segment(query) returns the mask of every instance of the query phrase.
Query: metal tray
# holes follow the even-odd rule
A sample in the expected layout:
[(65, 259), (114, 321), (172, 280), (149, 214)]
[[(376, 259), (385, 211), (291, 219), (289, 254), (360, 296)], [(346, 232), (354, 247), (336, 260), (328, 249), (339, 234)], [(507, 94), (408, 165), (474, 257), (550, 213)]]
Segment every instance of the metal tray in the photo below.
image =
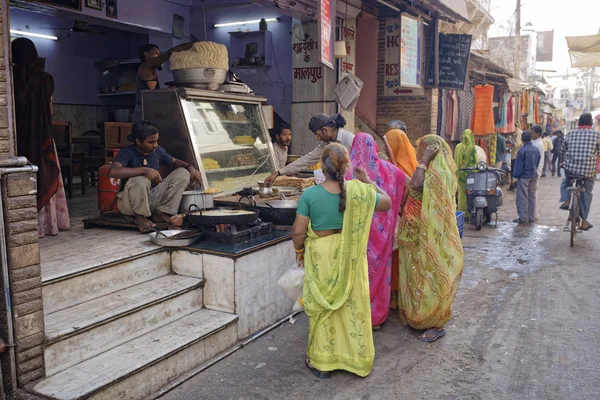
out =
[(203, 234), (203, 232), (199, 232), (182, 230), (163, 230), (162, 233), (169, 237), (179, 234), (183, 232), (194, 232), (197, 234), (191, 238), (179, 239), (168, 239), (164, 237), (157, 232), (152, 232), (148, 234), (148, 236), (153, 244), (160, 246), (171, 247), (184, 247), (192, 245), (198, 241), (199, 241)]

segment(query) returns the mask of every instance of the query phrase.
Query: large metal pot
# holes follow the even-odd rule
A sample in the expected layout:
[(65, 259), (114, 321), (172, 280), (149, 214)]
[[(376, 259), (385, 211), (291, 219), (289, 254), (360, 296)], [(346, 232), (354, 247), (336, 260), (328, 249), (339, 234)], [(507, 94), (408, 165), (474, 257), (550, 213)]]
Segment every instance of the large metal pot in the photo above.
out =
[(277, 225), (293, 225), (296, 215), (298, 204), (298, 200), (274, 200), (270, 201), (267, 201), (264, 206), (259, 207), (261, 218), (267, 221), (272, 222)]
[[(251, 208), (246, 209), (222, 207), (218, 208), (203, 210), (199, 210), (194, 206), (192, 205), (189, 210), (189, 214), (185, 217), (189, 222), (197, 226), (206, 225), (235, 224), (244, 225), (255, 221), (259, 216), (259, 211)], [(225, 212), (232, 211), (240, 211), (240, 209), (247, 212), (243, 214), (219, 215), (210, 215), (210, 212), (216, 211), (217, 212), (221, 211)]]
[(215, 89), (224, 82), (228, 71), (224, 69), (206, 68), (196, 68), (194, 69), (184, 69), (172, 71), (175, 82), (179, 84), (210, 84), (217, 85)]
[(179, 214), (187, 213), (191, 205), (195, 204), (200, 209), (208, 209), (214, 207), (214, 199), (213, 195), (204, 193), (200, 190), (191, 190), (187, 191), (184, 191), (180, 204), (179, 209)]

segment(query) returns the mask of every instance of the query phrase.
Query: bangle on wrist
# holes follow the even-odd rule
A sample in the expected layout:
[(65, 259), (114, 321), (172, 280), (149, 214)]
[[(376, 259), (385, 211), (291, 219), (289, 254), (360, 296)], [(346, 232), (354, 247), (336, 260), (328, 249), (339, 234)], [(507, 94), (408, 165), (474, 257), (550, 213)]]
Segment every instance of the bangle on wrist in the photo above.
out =
[(421, 170), (427, 171), (428, 169), (429, 168), (425, 165), (420, 163), (421, 164), (418, 164), (416, 168), (419, 169), (423, 169)]
[(303, 246), (301, 249), (299, 249), (295, 248), (295, 246), (293, 246), (293, 248), (296, 254), (299, 254), (304, 252), (305, 250)]

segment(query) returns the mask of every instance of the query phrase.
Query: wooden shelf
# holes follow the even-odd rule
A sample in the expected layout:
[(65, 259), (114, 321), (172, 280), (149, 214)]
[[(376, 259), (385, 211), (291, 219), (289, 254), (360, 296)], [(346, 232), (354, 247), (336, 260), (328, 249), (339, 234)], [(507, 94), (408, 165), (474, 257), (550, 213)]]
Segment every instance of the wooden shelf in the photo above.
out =
[(101, 97), (107, 97), (122, 96), (126, 96), (135, 95), (136, 93), (136, 91), (122, 91), (124, 92), (105, 93), (101, 93), (96, 96)]

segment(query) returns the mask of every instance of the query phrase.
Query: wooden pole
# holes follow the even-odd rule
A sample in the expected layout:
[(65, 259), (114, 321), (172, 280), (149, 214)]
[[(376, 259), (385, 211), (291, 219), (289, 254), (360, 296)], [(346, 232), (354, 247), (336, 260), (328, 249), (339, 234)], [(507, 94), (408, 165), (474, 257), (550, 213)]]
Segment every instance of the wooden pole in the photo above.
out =
[(516, 15), (515, 38), (515, 79), (520, 79), (520, 69), (521, 37), (521, 0), (517, 0), (516, 9)]

